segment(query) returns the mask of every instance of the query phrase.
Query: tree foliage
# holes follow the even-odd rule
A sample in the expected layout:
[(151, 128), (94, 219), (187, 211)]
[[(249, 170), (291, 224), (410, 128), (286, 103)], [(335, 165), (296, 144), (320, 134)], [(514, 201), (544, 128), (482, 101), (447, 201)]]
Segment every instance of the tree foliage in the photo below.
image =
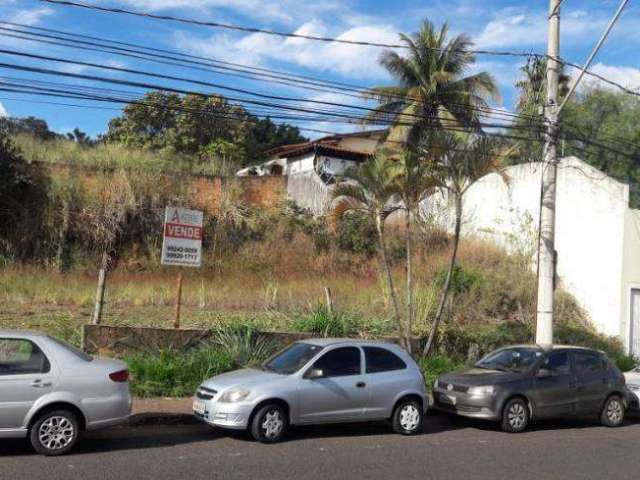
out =
[[(178, 153), (196, 156), (203, 162), (232, 162), (237, 166), (254, 163), (260, 159), (260, 153), (264, 150), (286, 144), (307, 141), (301, 136), (298, 128), (288, 125), (276, 125), (268, 118), (259, 120), (242, 107), (232, 104), (223, 96), (180, 95), (166, 92), (150, 92), (139, 102), (129, 104), (124, 110), (123, 115), (112, 120), (105, 138), (106, 142), (118, 142), (132, 147), (167, 150)], [(224, 156), (221, 152), (221, 145), (227, 145)]]
[(467, 70), (475, 63), (475, 55), (470, 52), (474, 44), (465, 33), (449, 39), (449, 27), (445, 22), (439, 30), (429, 21), (425, 19), (419, 32), (411, 36), (400, 33), (400, 39), (408, 48), (408, 56), (402, 55), (395, 51), (385, 51), (381, 57), (380, 62), (396, 81), (397, 85), (372, 88), (370, 96), (379, 102), (377, 110), (367, 117), (369, 121), (393, 119), (396, 124), (389, 137), (395, 140), (415, 143), (425, 129), (448, 126), (466, 126), (479, 129), (478, 110), (470, 107), (486, 107), (488, 99), (499, 99), (496, 82), (488, 72), (482, 72), (466, 75)]

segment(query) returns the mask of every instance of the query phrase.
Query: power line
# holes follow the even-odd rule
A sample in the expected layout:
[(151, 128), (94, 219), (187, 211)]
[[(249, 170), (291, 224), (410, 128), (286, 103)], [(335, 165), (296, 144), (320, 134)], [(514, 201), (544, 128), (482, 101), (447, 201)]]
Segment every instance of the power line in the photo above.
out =
[[(81, 8), (109, 13), (114, 13), (182, 23), (209, 27), (226, 29), (248, 33), (258, 33), (275, 36), (325, 42), (330, 43), (339, 43), (352, 45), (376, 47), (396, 49), (400, 48), (406, 49), (411, 48), (404, 44), (391, 44), (376, 42), (370, 42), (319, 36), (306, 35), (288, 32), (284, 32), (217, 22), (204, 21), (168, 15), (163, 15), (141, 12), (115, 7), (104, 7), (98, 5), (65, 0), (39, 0), (42, 2), (65, 6)], [(522, 52), (492, 51), (486, 50), (465, 50), (465, 52), (472, 54), (477, 54), (501, 56), (529, 57), (533, 54)], [(445, 52), (451, 50), (446, 48), (430, 48), (434, 51)]]

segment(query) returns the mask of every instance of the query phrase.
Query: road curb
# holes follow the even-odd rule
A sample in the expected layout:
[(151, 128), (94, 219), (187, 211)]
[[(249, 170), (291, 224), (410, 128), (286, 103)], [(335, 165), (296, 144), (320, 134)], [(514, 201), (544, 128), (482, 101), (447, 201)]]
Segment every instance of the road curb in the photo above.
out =
[(201, 423), (193, 415), (182, 413), (171, 413), (161, 412), (157, 413), (151, 412), (133, 414), (128, 421), (128, 425), (136, 427), (139, 426), (164, 425), (189, 425)]

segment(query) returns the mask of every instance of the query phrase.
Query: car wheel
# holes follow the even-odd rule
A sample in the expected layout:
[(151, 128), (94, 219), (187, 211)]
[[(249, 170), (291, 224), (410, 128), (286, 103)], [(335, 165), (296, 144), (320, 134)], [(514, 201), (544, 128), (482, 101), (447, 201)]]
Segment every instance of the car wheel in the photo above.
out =
[(516, 398), (508, 401), (503, 410), (501, 426), (503, 431), (511, 433), (516, 433), (524, 431), (527, 427), (529, 422), (529, 411), (527, 403), (522, 399)]
[(260, 408), (253, 417), (250, 428), (253, 438), (258, 441), (264, 443), (274, 443), (280, 441), (284, 436), (288, 427), (288, 418), (285, 409), (280, 405), (275, 403), (266, 405)]
[(617, 427), (623, 424), (625, 413), (625, 408), (621, 398), (615, 395), (611, 395), (606, 401), (600, 416), (601, 422), (604, 425), (608, 427)]
[(412, 435), (420, 432), (422, 427), (423, 417), (422, 407), (418, 401), (410, 399), (399, 402), (394, 411), (392, 417), (392, 428), (397, 433), (405, 435)]
[(48, 456), (54, 456), (63, 455), (69, 452), (73, 449), (79, 438), (80, 434), (80, 427), (77, 417), (71, 412), (67, 410), (57, 410), (43, 414), (38, 418), (31, 428), (29, 435), (31, 444), (37, 453)]

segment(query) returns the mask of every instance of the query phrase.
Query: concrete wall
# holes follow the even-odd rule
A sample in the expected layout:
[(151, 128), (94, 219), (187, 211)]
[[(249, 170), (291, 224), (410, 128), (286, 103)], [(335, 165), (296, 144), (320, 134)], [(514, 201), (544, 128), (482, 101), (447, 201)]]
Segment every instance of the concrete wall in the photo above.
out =
[[(631, 333), (631, 322), (632, 318), (631, 299), (631, 289), (640, 289), (640, 210), (627, 209), (625, 216), (624, 252), (623, 263), (622, 289), (620, 297), (622, 317), (621, 328), (622, 333), (621, 338), (625, 346), (631, 349), (632, 344)], [(636, 348), (631, 351), (636, 356), (640, 355), (640, 351)], [(636, 332), (636, 336), (640, 334), (640, 332)], [(639, 341), (636, 339), (636, 346)]]
[[(563, 159), (558, 172), (556, 247), (558, 254), (557, 270), (561, 286), (573, 295), (586, 311), (599, 331), (608, 335), (623, 335), (621, 303), (620, 295), (623, 288), (623, 242), (628, 204), (628, 187), (610, 178), (578, 159), (573, 157)], [(535, 252), (539, 219), (540, 190), (542, 169), (540, 162), (509, 167), (506, 172), (510, 180), (507, 185), (497, 173), (486, 176), (469, 189), (464, 200), (463, 235), (472, 235), (491, 240), (513, 251), (524, 248), (523, 239), (531, 239), (530, 251)]]
[(287, 163), (283, 173), (286, 175), (293, 175), (305, 173), (312, 172), (314, 171), (315, 163), (315, 153), (313, 152), (308, 153), (308, 154), (298, 157), (287, 159)]
[[(88, 353), (96, 355), (121, 356), (127, 353), (139, 351), (154, 352), (170, 348), (184, 351), (201, 346), (203, 342), (215, 343), (215, 332), (207, 329), (167, 329), (143, 327), (131, 327), (100, 325), (84, 325), (82, 333), (82, 348)], [(256, 333), (283, 347), (295, 341), (318, 336), (308, 333), (298, 332), (262, 331)], [(419, 346), (419, 339), (413, 339), (413, 347), (417, 350)], [(392, 342), (396, 342), (397, 338), (383, 337), (382, 339)]]

